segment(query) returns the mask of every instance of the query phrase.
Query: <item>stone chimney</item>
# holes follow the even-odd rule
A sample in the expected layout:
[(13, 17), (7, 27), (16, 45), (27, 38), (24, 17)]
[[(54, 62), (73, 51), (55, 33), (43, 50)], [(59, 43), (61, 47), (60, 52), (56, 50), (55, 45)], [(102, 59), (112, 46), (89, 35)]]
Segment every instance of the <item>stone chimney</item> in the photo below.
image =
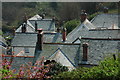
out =
[(66, 40), (66, 36), (67, 32), (66, 28), (63, 28), (62, 33), (62, 37), (64, 43)]
[(83, 59), (81, 60), (86, 61), (88, 60), (88, 43), (83, 43), (82, 48), (83, 46)]
[(42, 29), (38, 29), (38, 35), (37, 36), (38, 40), (37, 38), (38, 49), (41, 50), (42, 50), (43, 46), (43, 34)]
[(35, 21), (35, 30), (37, 33), (38, 26), (37, 21)]
[(80, 16), (81, 22), (84, 22), (85, 21), (87, 17), (87, 14), (83, 9)]
[(105, 6), (103, 12), (106, 13), (108, 13), (108, 8), (106, 7)]
[(23, 23), (21, 28), (21, 32), (24, 33), (26, 32), (26, 23)]

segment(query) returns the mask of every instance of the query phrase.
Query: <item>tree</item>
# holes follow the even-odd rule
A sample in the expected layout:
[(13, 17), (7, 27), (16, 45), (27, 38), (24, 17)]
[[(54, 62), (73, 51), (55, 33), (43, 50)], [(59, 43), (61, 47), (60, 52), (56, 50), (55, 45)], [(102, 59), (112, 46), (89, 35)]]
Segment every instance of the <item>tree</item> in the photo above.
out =
[(79, 25), (80, 25), (80, 20), (69, 20), (71, 21), (67, 21), (64, 25), (64, 27), (67, 29), (67, 33), (71, 32), (73, 29)]
[(61, 3), (62, 5), (60, 8), (59, 12), (58, 10), (58, 15), (60, 16), (60, 20), (63, 21), (68, 21), (74, 19), (78, 19), (80, 14), (80, 9), (81, 11), (79, 4), (80, 3), (75, 2), (71, 3), (69, 2), (65, 2), (67, 3)]

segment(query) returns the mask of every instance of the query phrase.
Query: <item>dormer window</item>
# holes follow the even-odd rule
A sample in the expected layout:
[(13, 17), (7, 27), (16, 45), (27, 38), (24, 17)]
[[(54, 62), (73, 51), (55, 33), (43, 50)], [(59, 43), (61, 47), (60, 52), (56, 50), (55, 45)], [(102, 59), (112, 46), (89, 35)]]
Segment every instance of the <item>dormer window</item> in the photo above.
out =
[(25, 53), (29, 53), (29, 48), (24, 48)]

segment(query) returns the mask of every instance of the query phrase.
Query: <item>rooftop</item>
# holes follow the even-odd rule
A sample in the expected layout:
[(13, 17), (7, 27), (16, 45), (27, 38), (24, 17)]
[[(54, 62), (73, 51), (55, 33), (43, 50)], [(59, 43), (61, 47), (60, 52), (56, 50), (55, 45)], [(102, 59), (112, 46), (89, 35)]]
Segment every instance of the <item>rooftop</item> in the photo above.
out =
[(99, 27), (104, 27), (108, 28), (108, 29), (113, 27), (114, 25), (114, 29), (118, 29), (118, 14), (100, 14), (98, 15), (91, 20), (91, 22), (94, 26)]
[[(37, 38), (37, 33), (16, 33), (14, 39), (12, 41), (12, 46), (30, 46), (28, 47), (32, 46), (36, 46)], [(52, 43), (61, 43), (62, 41), (62, 34), (60, 33), (44, 33), (43, 38), (43, 42)]]

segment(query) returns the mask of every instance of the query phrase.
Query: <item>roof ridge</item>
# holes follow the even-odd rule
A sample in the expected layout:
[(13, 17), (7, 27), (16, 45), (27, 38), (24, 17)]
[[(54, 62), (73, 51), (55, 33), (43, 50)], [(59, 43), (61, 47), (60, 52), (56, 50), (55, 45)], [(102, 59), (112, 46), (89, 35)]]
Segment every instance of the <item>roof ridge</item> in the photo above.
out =
[(65, 45), (80, 45), (80, 43), (48, 43), (44, 42), (43, 44), (54, 44)]

